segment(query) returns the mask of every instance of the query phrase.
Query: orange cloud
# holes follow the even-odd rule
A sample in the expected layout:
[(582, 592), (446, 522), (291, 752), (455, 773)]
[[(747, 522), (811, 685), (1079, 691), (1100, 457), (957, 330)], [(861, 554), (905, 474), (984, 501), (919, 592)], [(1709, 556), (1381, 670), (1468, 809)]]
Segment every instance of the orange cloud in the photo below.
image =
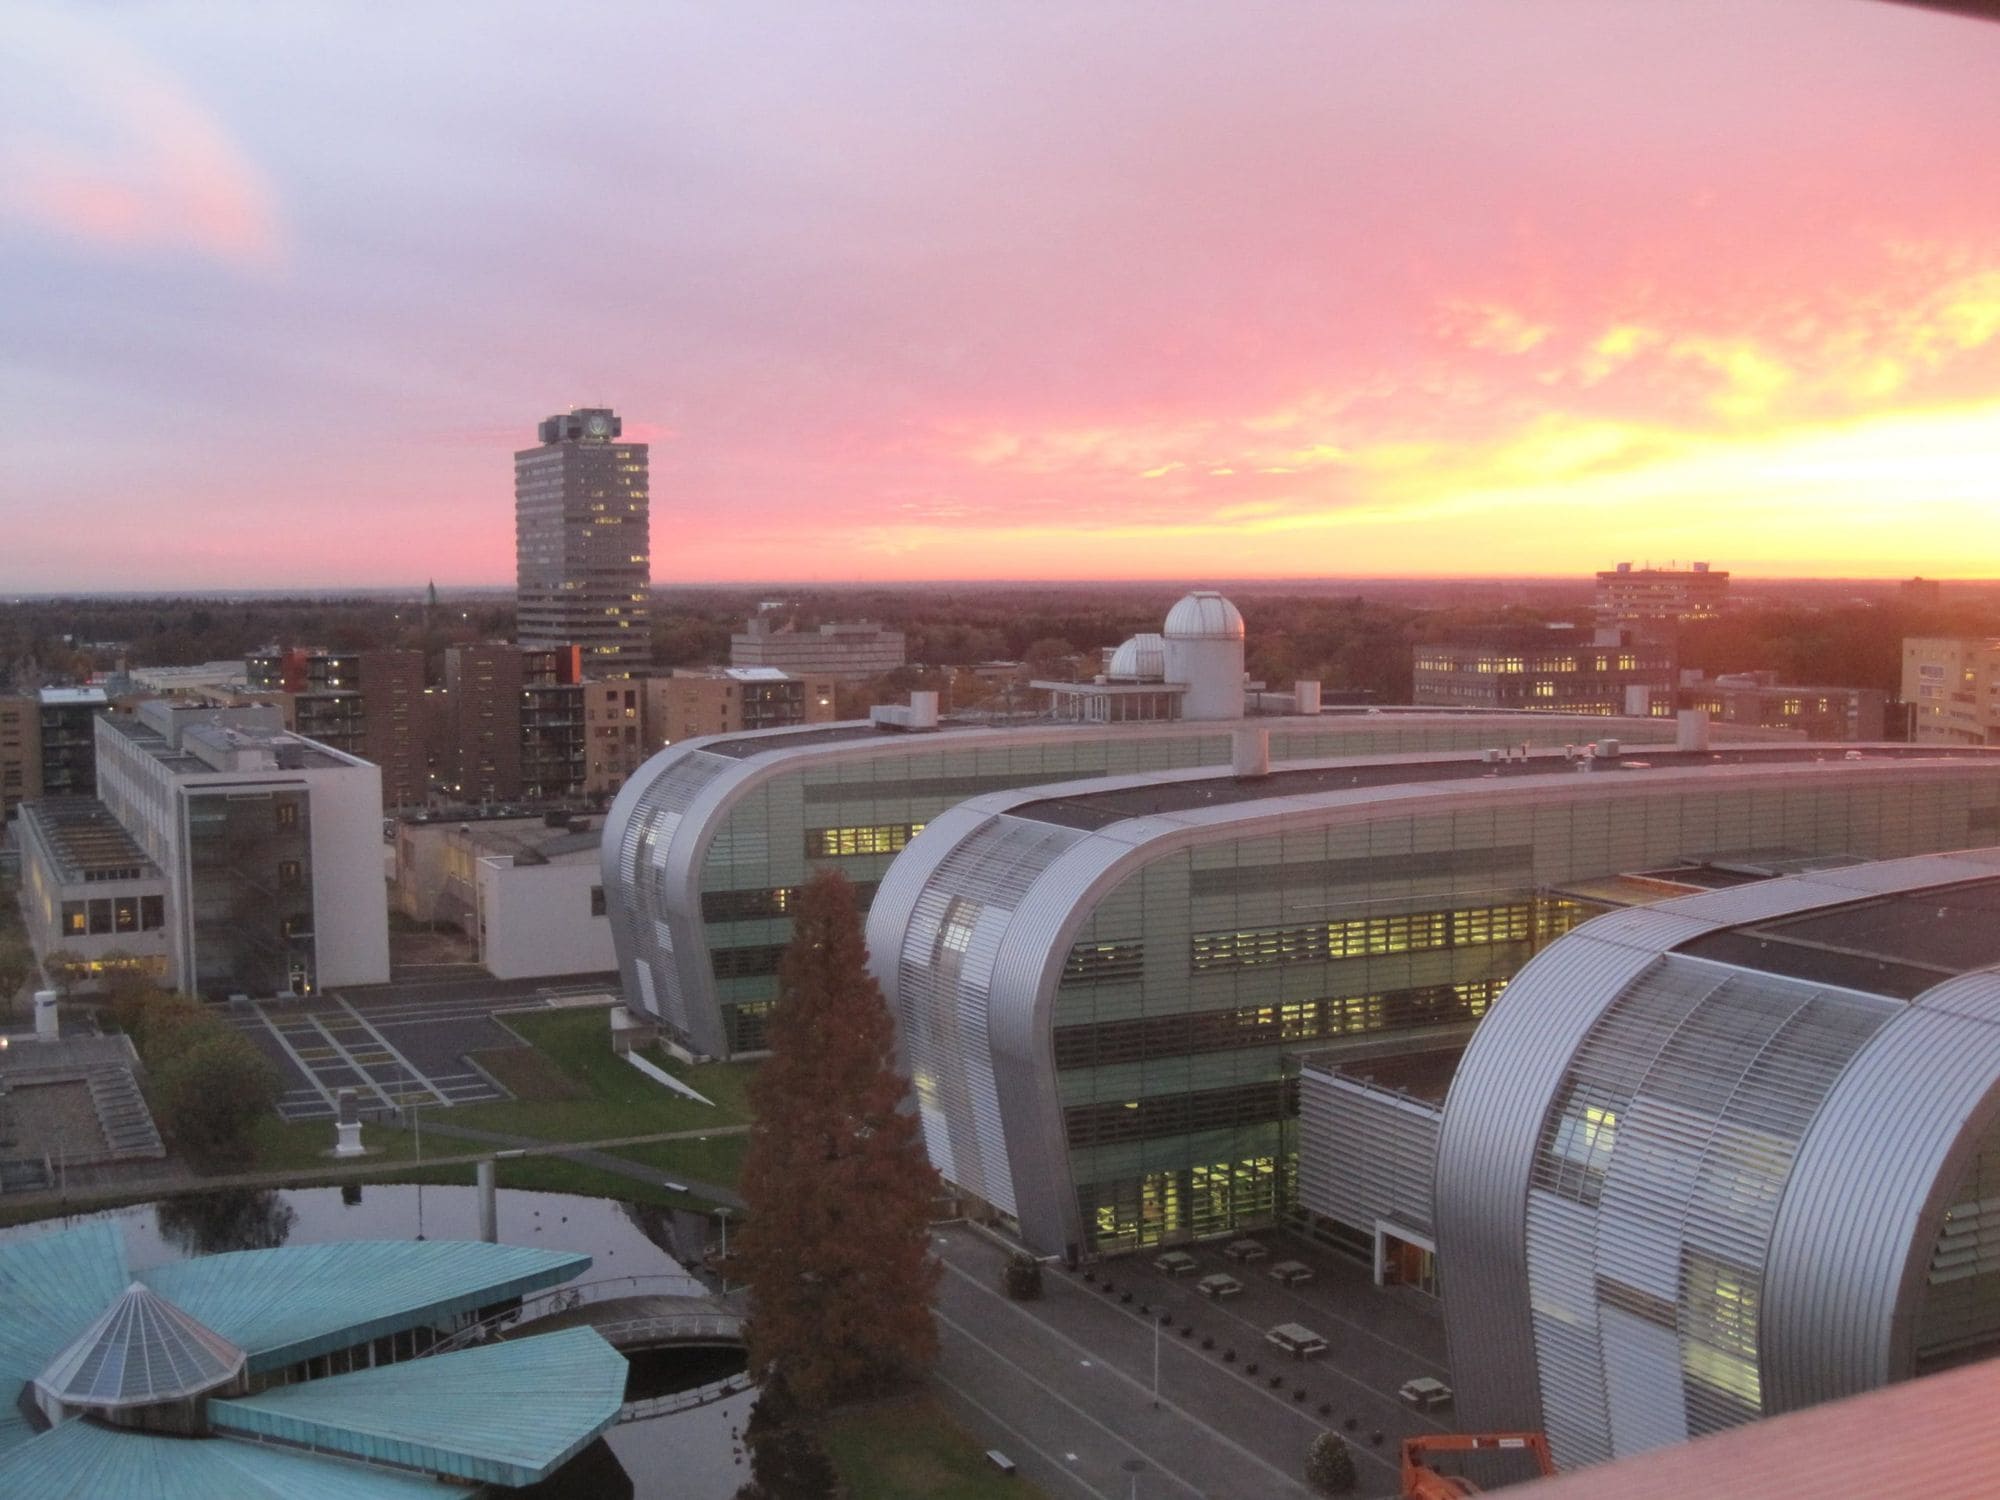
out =
[(172, 74), (121, 39), (110, 27), (79, 17), (46, 13), (10, 22), (9, 47), (0, 57), (0, 215), (44, 232), (116, 251), (163, 249), (192, 251), (242, 266), (271, 266), (282, 257), (282, 236), (269, 191), (258, 171), (213, 114), (192, 97)]

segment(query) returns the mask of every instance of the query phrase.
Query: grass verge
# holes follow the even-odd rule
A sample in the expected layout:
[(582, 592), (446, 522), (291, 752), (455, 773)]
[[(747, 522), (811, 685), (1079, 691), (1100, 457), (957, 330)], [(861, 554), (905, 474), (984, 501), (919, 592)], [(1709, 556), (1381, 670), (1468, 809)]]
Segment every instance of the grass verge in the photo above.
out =
[(833, 1416), (823, 1424), (821, 1437), (850, 1493), (874, 1500), (1037, 1500), (1044, 1492), (1022, 1480), (1001, 1475), (986, 1462), (985, 1451), (949, 1416), (935, 1398), (927, 1395)]

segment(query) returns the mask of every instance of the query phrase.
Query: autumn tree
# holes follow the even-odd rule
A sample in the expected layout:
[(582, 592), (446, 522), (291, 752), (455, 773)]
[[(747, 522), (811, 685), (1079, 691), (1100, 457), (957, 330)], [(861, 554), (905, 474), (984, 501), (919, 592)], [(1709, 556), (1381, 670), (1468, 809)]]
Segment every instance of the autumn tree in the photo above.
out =
[(895, 1068), (892, 1017), (869, 973), (854, 889), (843, 875), (828, 871), (815, 877), (801, 896), (767, 1032), (771, 1052), (750, 1087), (756, 1115), (742, 1177), (748, 1220), (739, 1243), (739, 1265), (752, 1297), (748, 1335), (750, 1369), (761, 1378), (781, 1370), (797, 1402), (809, 1412), (889, 1381), (930, 1361), (937, 1349), (931, 1309), (940, 1270), (928, 1253), (927, 1229), (938, 1181), (923, 1152), (917, 1118), (899, 1108), (908, 1084)]

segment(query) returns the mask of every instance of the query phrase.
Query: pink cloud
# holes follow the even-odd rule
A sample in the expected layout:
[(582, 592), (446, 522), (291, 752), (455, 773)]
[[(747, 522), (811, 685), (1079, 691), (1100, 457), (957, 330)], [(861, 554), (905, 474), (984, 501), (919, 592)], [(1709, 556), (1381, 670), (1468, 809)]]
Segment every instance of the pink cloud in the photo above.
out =
[(11, 27), (9, 60), (0, 63), (0, 96), (15, 102), (0, 109), (0, 214), (48, 233), (118, 252), (160, 249), (191, 251), (242, 266), (269, 267), (283, 258), (283, 237), (270, 192), (261, 174), (217, 117), (194, 98), (172, 73), (102, 24), (45, 13)]

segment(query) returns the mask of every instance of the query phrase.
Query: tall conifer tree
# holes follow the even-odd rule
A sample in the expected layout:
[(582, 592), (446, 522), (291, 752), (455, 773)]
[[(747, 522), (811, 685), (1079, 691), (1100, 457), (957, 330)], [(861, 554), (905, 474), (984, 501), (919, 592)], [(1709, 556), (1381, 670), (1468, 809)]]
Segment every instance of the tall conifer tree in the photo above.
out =
[(917, 1118), (899, 1108), (908, 1084), (895, 1068), (893, 1022), (870, 974), (853, 887), (843, 875), (827, 871), (807, 884), (795, 913), (794, 936), (780, 967), (780, 993), (766, 1029), (771, 1051), (750, 1088), (757, 1114), (741, 1180), (749, 1217), (733, 1259), (750, 1289), (749, 1358), (760, 1377), (780, 1368), (799, 1404), (812, 1411), (927, 1364), (937, 1350), (931, 1307), (941, 1269), (928, 1253), (928, 1224), (939, 1182), (924, 1153)]

